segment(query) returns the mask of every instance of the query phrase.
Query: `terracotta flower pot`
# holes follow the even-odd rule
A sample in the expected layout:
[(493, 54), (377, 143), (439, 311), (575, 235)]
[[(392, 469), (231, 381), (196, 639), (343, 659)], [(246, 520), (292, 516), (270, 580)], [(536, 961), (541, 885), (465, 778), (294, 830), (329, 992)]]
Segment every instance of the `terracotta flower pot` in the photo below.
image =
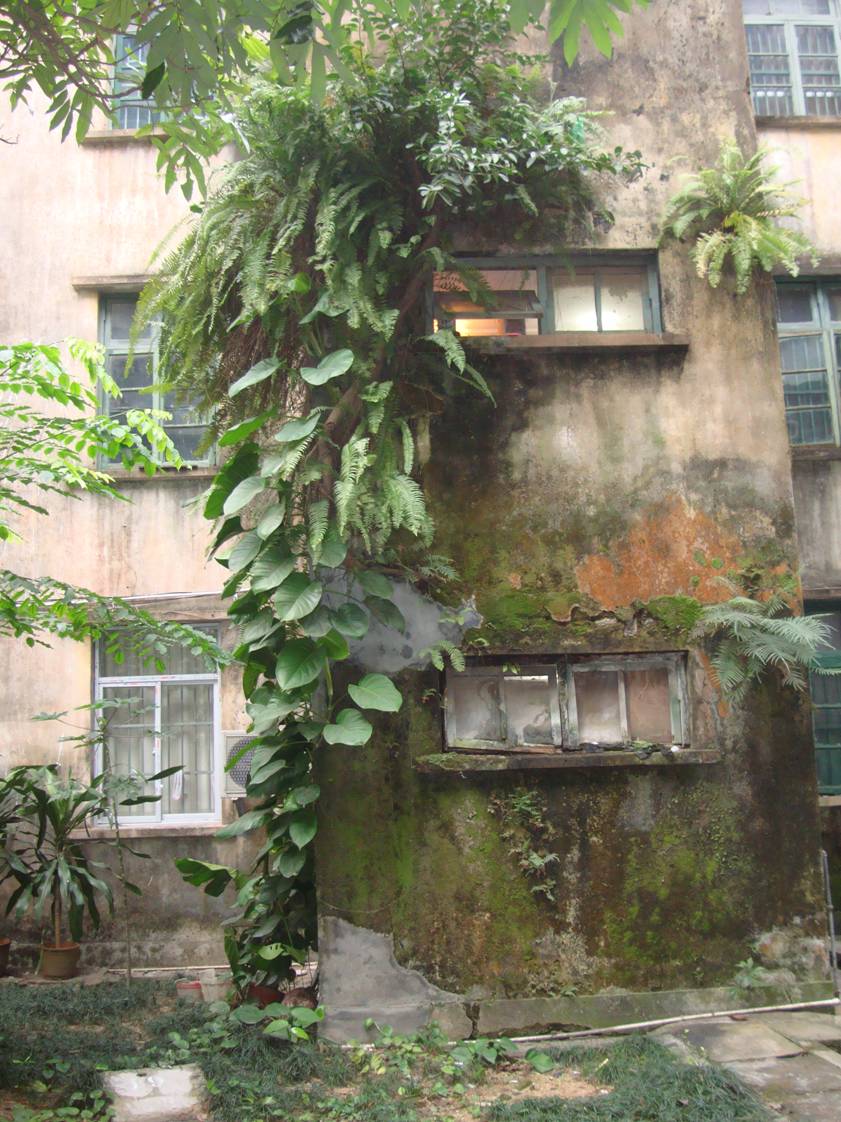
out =
[(69, 943), (58, 946), (41, 945), (41, 956), (39, 971), (42, 977), (61, 979), (66, 979), (74, 977), (77, 971), (81, 948), (79, 944)]
[(179, 999), (192, 1002), (200, 1002), (203, 1000), (201, 982), (197, 980), (180, 980), (176, 982), (176, 994)]
[(246, 999), (250, 1002), (257, 1004), (260, 1008), (264, 1008), (268, 1005), (282, 1000), (283, 995), (281, 991), (275, 987), (251, 983), (248, 987), (246, 995)]
[(7, 972), (10, 951), (11, 941), (9, 938), (0, 938), (0, 977), (4, 976)]

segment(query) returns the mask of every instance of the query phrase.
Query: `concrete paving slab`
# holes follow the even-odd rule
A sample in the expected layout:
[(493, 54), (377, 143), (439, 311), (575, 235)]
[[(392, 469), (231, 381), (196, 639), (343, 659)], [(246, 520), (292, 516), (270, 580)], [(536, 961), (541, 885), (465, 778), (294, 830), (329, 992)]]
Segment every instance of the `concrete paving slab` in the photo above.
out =
[(206, 1095), (206, 1085), (200, 1069), (192, 1064), (170, 1069), (149, 1069), (106, 1073), (102, 1082), (113, 1103), (113, 1122), (201, 1122), (206, 1117), (202, 1108)]
[(748, 1061), (731, 1061), (726, 1065), (747, 1084), (759, 1091), (770, 1101), (788, 1101), (796, 1096), (828, 1092), (833, 1093), (836, 1099), (836, 1116), (834, 1122), (841, 1122), (841, 1070), (813, 1055), (807, 1053), (791, 1057), (773, 1057)]
[(793, 1041), (805, 1045), (816, 1043), (830, 1043), (841, 1042), (841, 1019), (831, 1014), (823, 1014), (807, 1012), (764, 1014), (751, 1017), (751, 1021), (759, 1021)]
[(699, 1022), (687, 1022), (671, 1025), (655, 1032), (653, 1036), (666, 1035), (671, 1036), (700, 1051), (709, 1059), (721, 1063), (797, 1055), (802, 1050), (799, 1045), (761, 1022), (752, 1020), (740, 1022), (724, 1019)]
[(795, 1120), (799, 1122), (839, 1122), (841, 1118), (841, 1100), (837, 1092), (820, 1092), (795, 1097), (782, 1103), (778, 1109), (783, 1118)]

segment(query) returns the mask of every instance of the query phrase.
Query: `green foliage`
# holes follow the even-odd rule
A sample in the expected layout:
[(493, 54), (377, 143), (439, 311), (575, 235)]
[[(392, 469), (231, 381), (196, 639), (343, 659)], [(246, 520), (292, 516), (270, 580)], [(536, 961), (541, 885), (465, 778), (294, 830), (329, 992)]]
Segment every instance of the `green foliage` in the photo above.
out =
[[(429, 7), (425, 0), (320, 0), (319, 4), (295, 0), (232, 0), (211, 4), (183, 4), (168, 0), (72, 0), (60, 6), (5, 0), (0, 7), (0, 79), (14, 104), (25, 102), (35, 88), (48, 97), (50, 126), (81, 141), (90, 129), (95, 109), (112, 116), (117, 100), (113, 87), (114, 43), (117, 33), (131, 31), (140, 49), (149, 48), (145, 65), (137, 64), (134, 84), (125, 80), (121, 94), (153, 99), (163, 114), (151, 133), (168, 187), (180, 176), (188, 198), (195, 184), (205, 191), (204, 161), (239, 136), (232, 110), (248, 77), (259, 73), (273, 84), (285, 83), (320, 101), (328, 90), (328, 73), (353, 89), (360, 87), (360, 75), (348, 62), (348, 54), (377, 38), (387, 44), (413, 26), (418, 13)], [(578, 54), (582, 31), (589, 33), (598, 49), (609, 58), (614, 39), (623, 33), (619, 15), (648, 5), (649, 0), (551, 0), (548, 11), (548, 39), (562, 41), (564, 58), (570, 65)], [(519, 32), (541, 20), (546, 5), (540, 0), (514, 0), (505, 8), (506, 31)], [(446, 24), (454, 5), (452, 0), (435, 0), (441, 24)]]
[(768, 272), (781, 265), (792, 277), (799, 274), (798, 257), (807, 256), (815, 267), (819, 259), (811, 242), (801, 233), (780, 224), (779, 219), (797, 216), (801, 203), (791, 195), (787, 185), (777, 183), (777, 169), (766, 166), (768, 153), (763, 149), (746, 158), (734, 140), (723, 143), (718, 165), (698, 172), (669, 201), (663, 221), (663, 237), (694, 238), (692, 257), (699, 277), (706, 278), (712, 288), (719, 287), (728, 260), (734, 273), (736, 294), (745, 294), (758, 268)]
[[(49, 907), (52, 921), (53, 946), (61, 945), (65, 918), (74, 941), (81, 938), (84, 915), (88, 916), (95, 930), (100, 924), (99, 899), (103, 899), (113, 914), (113, 892), (103, 873), (106, 866), (89, 858), (77, 837), (87, 826), (110, 815), (114, 805), (128, 805), (157, 800), (159, 796), (138, 795), (134, 787), (117, 799), (108, 787), (108, 772), (103, 772), (87, 785), (71, 777), (61, 778), (55, 765), (41, 767), (21, 767), (12, 769), (0, 783), (0, 804), (13, 807), (14, 820), (7, 836), (0, 881), (12, 879), (18, 883), (6, 902), (6, 913), (22, 917), (30, 908), (39, 919)], [(138, 894), (140, 890), (117, 872), (116, 876), (128, 889)], [(175, 769), (146, 779), (152, 782)]]
[[(230, 616), (241, 629), (238, 649), (255, 750), (247, 790), (255, 808), (221, 833), (228, 837), (263, 829), (267, 838), (249, 875), (185, 860), (177, 863), (185, 878), (215, 894), (235, 884), (240, 908), (226, 941), (236, 983), (281, 980), (313, 936), (312, 845), (318, 822), (310, 797), (313, 752), (326, 746), (361, 747), (372, 737), (371, 712), (398, 712), (401, 694), (383, 675), (334, 674), (351, 653), (349, 643), (375, 626), (405, 631), (392, 579), (447, 579), (447, 562), (427, 554), (434, 529), (416, 473), (416, 431), (459, 382), (487, 394), (486, 382), (455, 335), (429, 335), (427, 293), (434, 271), (450, 271), (475, 289), (475, 276), (452, 251), (463, 224), (563, 240), (588, 228), (598, 210), (596, 183), (636, 173), (639, 156), (603, 150), (592, 118), (579, 100), (549, 101), (531, 59), (522, 59), (508, 44), (508, 7), (500, 0), (447, 0), (446, 5), (410, 4), (397, 20), (387, 3), (375, 22), (379, 43), (341, 50), (343, 73), (328, 77), (326, 97), (316, 98), (311, 88), (254, 83), (236, 118), (245, 156), (226, 170), (183, 243), (170, 253), (141, 297), (141, 318), (161, 320), (160, 361), (165, 379), (216, 405), (223, 446), (233, 449), (206, 496), (205, 516), (222, 520), (213, 547), (226, 569)], [(461, 665), (461, 651), (444, 640), (427, 653), (432, 662)], [(285, 948), (267, 961), (267, 946)]]
[(558, 854), (548, 848), (556, 833), (550, 821), (548, 807), (544, 799), (535, 791), (522, 787), (508, 794), (491, 796), (489, 806), (492, 813), (499, 818), (501, 825), (501, 836), (522, 875), (531, 881), (530, 892), (551, 902), (556, 900)]
[(832, 674), (841, 672), (822, 666), (818, 655), (829, 648), (830, 629), (820, 616), (792, 616), (790, 606), (790, 598), (784, 591), (772, 593), (765, 601), (738, 595), (723, 603), (705, 606), (696, 632), (712, 640), (711, 662), (724, 695), (735, 702), (742, 699), (750, 687), (758, 681), (771, 669), (779, 670), (785, 685), (801, 690), (806, 688), (809, 673)]
[[(127, 469), (138, 467), (152, 476), (164, 463), (179, 468), (183, 462), (160, 423), (169, 415), (157, 411), (129, 409), (121, 419), (100, 414), (100, 394), (118, 399), (121, 390), (104, 369), (102, 347), (70, 339), (67, 349), (85, 373), (86, 381), (67, 372), (57, 347), (31, 344), (0, 345), (0, 510), (0, 541), (19, 540), (13, 521), (21, 511), (47, 515), (38, 492), (75, 500), (88, 493), (126, 501), (109, 475), (95, 467), (98, 457)], [(143, 661), (162, 665), (161, 658), (171, 644), (184, 645), (215, 664), (226, 658), (209, 636), (183, 625), (163, 622), (125, 601), (107, 597), (53, 579), (25, 577), (6, 569), (0, 569), (0, 636), (23, 638), (31, 647), (46, 634), (78, 640), (97, 639), (109, 632), (120, 635), (124, 649), (132, 650)]]

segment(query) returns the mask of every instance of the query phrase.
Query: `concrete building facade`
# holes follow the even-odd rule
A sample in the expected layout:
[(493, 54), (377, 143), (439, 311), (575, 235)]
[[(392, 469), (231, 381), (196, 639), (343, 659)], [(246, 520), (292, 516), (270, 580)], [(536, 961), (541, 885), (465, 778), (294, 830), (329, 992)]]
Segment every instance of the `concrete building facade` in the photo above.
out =
[[(324, 749), (318, 764), (322, 793), (317, 855), (322, 993), (334, 1037), (358, 1036), (368, 1014), (406, 1028), (435, 1016), (455, 1033), (509, 1031), (540, 1025), (601, 1024), (727, 1004), (737, 964), (752, 957), (766, 969), (766, 997), (829, 994), (820, 846), (841, 858), (841, 833), (831, 816), (833, 696), (824, 692), (815, 708), (771, 676), (738, 706), (724, 702), (692, 627), (699, 605), (726, 599), (732, 586), (760, 592), (799, 577), (809, 609), (841, 605), (839, 348), (833, 352), (833, 279), (841, 276), (841, 227), (831, 208), (832, 169), (841, 156), (841, 112), (807, 60), (828, 57), (826, 27), (841, 53), (841, 13), (832, 0), (810, 2), (802, 24), (769, 0), (658, 0), (626, 19), (626, 35), (611, 62), (586, 49), (572, 69), (554, 64), (558, 94), (581, 96), (600, 111), (610, 142), (643, 152), (646, 172), (606, 200), (616, 219), (584, 246), (519, 246), (465, 235), (464, 246), (501, 293), (519, 290), (507, 314), (485, 323), (437, 295), (438, 311), (476, 342), (497, 406), (454, 399), (430, 424), (434, 454), (421, 473), (439, 530), (436, 548), (454, 558), (462, 579), (464, 674), (443, 675), (418, 663), (439, 607), (405, 589), (399, 593), (411, 626), (396, 648), (383, 638), (356, 653), (359, 663), (398, 674), (407, 702), (399, 715), (381, 720), (367, 750)], [(3, 129), (18, 139), (0, 168), (2, 339), (108, 335), (109, 311), (143, 282), (152, 249), (187, 210), (155, 180), (153, 151), (131, 135), (100, 133), (80, 147), (58, 144), (37, 108), (9, 115)], [(214, 840), (214, 826), (235, 812), (224, 774), (225, 736), (246, 729), (234, 670), (211, 689), (184, 671), (176, 683), (105, 674), (90, 650), (67, 644), (31, 651), (4, 645), (6, 706), (0, 726), (3, 766), (56, 759), (58, 740), (31, 714), (82, 705), (97, 689), (149, 685), (162, 709), (167, 689), (204, 690), (211, 711), (185, 718), (185, 693), (171, 703), (191, 730), (191, 767), (151, 821), (131, 825), (153, 857), (136, 922), (146, 962), (221, 962), (220, 904), (184, 888), (171, 864), (178, 854), (235, 864), (240, 843)], [(131, 506), (86, 498), (26, 524), (26, 547), (5, 549), (9, 566), (136, 598), (167, 617), (223, 626), (222, 570), (204, 561), (208, 529), (190, 503), (206, 485), (210, 464), (148, 480), (120, 479)], [(810, 197), (804, 220), (823, 255), (821, 270), (779, 296), (774, 278), (761, 277), (743, 298), (697, 279), (685, 245), (659, 242), (660, 217), (683, 172), (714, 164), (723, 141), (734, 138), (747, 151), (767, 142)], [(790, 49), (790, 98), (762, 93), (763, 55)], [(822, 371), (801, 362), (819, 337), (825, 389), (802, 380)], [(85, 952), (104, 961), (120, 955), (107, 932)], [(812, 719), (820, 732), (820, 807)], [(813, 317), (778, 324), (782, 307)]]

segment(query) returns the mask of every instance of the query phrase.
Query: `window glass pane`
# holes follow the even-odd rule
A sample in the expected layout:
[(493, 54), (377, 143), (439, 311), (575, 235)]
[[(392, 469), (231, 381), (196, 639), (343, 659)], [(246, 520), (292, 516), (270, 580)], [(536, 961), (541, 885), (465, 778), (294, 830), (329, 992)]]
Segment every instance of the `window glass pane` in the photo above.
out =
[(577, 273), (572, 275), (565, 270), (553, 270), (551, 274), (556, 331), (598, 331), (595, 294), (595, 280), (592, 274)]
[(188, 463), (206, 462), (209, 458), (209, 450), (205, 447), (204, 443), (207, 432), (207, 426), (174, 427), (167, 423), (164, 428), (183, 460)]
[(500, 678), (496, 676), (486, 678), (472, 675), (453, 676), (448, 679), (448, 701), (455, 719), (456, 734), (459, 741), (472, 740), (481, 740), (499, 743), (505, 741), (505, 728), (500, 695)]
[(826, 368), (823, 335), (805, 335), (780, 338), (780, 346), (787, 420), (790, 439), (793, 444), (829, 443), (834, 439)]
[(767, 15), (772, 14), (770, 6), (771, 0), (743, 0), (743, 14), (747, 16), (754, 15)]
[[(106, 302), (106, 315), (109, 336), (112, 341), (128, 343), (130, 338), (130, 332), (137, 305), (137, 297), (128, 298), (122, 297), (120, 298), (109, 298)], [(139, 339), (151, 339), (153, 331), (151, 325), (147, 325), (139, 335)]]
[[(112, 771), (120, 777), (155, 775), (154, 755), (155, 691), (149, 687), (126, 686), (122, 687), (106, 687), (103, 691), (103, 698), (123, 702), (117, 709), (103, 711), (108, 719), (108, 746)], [(157, 817), (157, 803), (144, 803), (136, 806), (120, 807), (120, 817), (127, 816)], [(153, 785), (138, 784), (137, 790), (127, 791), (126, 795), (156, 794)]]
[(162, 814), (182, 813), (187, 814), (210, 813), (213, 808), (213, 687), (209, 684), (164, 684), (161, 688), (161, 770), (180, 765), (183, 770), (162, 782)]
[(671, 716), (670, 685), (668, 669), (652, 669), (626, 670), (624, 674), (629, 735), (632, 740), (639, 740), (657, 744), (671, 744), (673, 740)]
[(782, 324), (793, 323), (801, 324), (814, 322), (815, 316), (815, 308), (814, 303), (815, 287), (811, 285), (799, 285), (777, 284), (776, 289), (777, 311), (777, 322)]
[(825, 290), (829, 307), (829, 312), (832, 322), (841, 322), (841, 286), (835, 285), (827, 286)]
[(828, 627), (830, 631), (830, 635), (828, 639), (828, 646), (821, 648), (826, 652), (831, 649), (841, 651), (841, 612), (825, 612), (818, 608), (808, 610), (807, 614), (812, 615), (819, 616), (824, 625)]
[(551, 679), (546, 675), (506, 677), (504, 683), (504, 694), (509, 736), (518, 745), (550, 745), (554, 744), (550, 710)]
[(784, 25), (748, 25), (746, 29), (752, 96), (756, 113), (761, 116), (787, 116), (793, 113), (792, 85)]
[(841, 76), (839, 72), (838, 57), (833, 27), (802, 25), (795, 28), (806, 110), (807, 115), (824, 116), (836, 116), (841, 114)]
[(601, 307), (602, 331), (641, 331), (645, 329), (644, 299), (647, 293), (647, 278), (638, 272), (614, 273), (605, 270), (601, 275)]
[(479, 271), (486, 286), (484, 299), (473, 300), (468, 294), (460, 277), (453, 273), (436, 273), (433, 284), (437, 317), (453, 322), (454, 329), (465, 337), (539, 334), (540, 306), (537, 289), (537, 274), (535, 270), (521, 269), (487, 269)]
[(116, 127), (124, 129), (134, 129), (158, 122), (163, 114), (156, 107), (154, 99), (142, 99), (139, 87), (145, 75), (145, 66), (149, 48), (148, 43), (139, 44), (135, 35), (119, 35), (116, 40), (115, 49), (115, 69), (114, 90), (117, 95), (124, 94), (118, 105), (116, 115)]
[[(159, 671), (153, 661), (143, 664), (138, 655), (131, 651), (126, 651), (122, 662), (118, 662), (116, 654), (109, 653), (104, 642), (99, 643), (99, 674), (100, 678), (117, 677), (159, 676), (161, 673), (173, 675), (204, 674), (213, 673), (213, 669), (206, 664), (204, 660), (194, 655), (185, 646), (172, 646), (162, 656), (165, 663), (165, 671)], [(213, 625), (190, 624), (196, 630), (209, 633), (215, 633)]]
[(619, 674), (614, 671), (577, 671), (574, 676), (579, 741), (583, 743), (600, 744), (617, 744), (622, 742), (619, 696)]
[[(121, 389), (132, 388), (150, 387), (153, 382), (153, 357), (150, 353), (135, 354), (128, 363), (126, 353), (108, 354), (106, 361), (106, 369)], [(139, 408), (152, 408), (152, 402), (151, 397), (147, 394)], [(118, 403), (120, 399), (112, 399)]]

